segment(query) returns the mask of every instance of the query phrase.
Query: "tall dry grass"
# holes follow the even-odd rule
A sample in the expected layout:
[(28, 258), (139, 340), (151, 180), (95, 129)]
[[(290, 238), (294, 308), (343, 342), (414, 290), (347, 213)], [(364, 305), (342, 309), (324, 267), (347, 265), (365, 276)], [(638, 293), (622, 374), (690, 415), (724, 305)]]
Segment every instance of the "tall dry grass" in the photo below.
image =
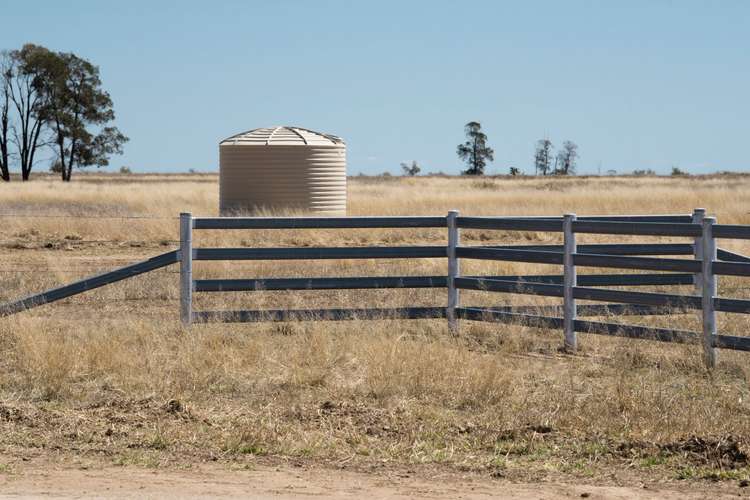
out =
[[(443, 321), (369, 321), (200, 325), (185, 330), (178, 322), (176, 269), (164, 269), (0, 321), (0, 446), (11, 455), (43, 445), (74, 455), (103, 455), (118, 463), (158, 464), (219, 458), (235, 461), (261, 454), (341, 461), (345, 463), (442, 463), (511, 475), (538, 474), (604, 475), (626, 464), (639, 474), (672, 477), (741, 477), (749, 472), (742, 454), (750, 436), (750, 365), (746, 353), (720, 352), (719, 369), (709, 374), (701, 364), (699, 347), (581, 335), (581, 352), (574, 356), (560, 354), (561, 332), (462, 321), (460, 337), (451, 338)], [(20, 215), (0, 217), (1, 297), (6, 300), (176, 247), (178, 212), (215, 216), (218, 204), (216, 177), (84, 176), (68, 186), (46, 180), (0, 186), (0, 213)], [(350, 214), (443, 214), (456, 207), (466, 214), (529, 215), (547, 214), (688, 213), (695, 207), (704, 206), (722, 222), (750, 224), (747, 177), (700, 178), (478, 179), (433, 178), (351, 179)], [(444, 290), (411, 290), (266, 292), (196, 295), (197, 309), (373, 307), (445, 304)], [(196, 231), (196, 246), (317, 246), (445, 244), (445, 230)], [(444, 259), (385, 261), (196, 263), (196, 277), (445, 275)], [(559, 242), (559, 234), (465, 231), (462, 236), (468, 244)], [(468, 274), (560, 273), (556, 266), (464, 261), (462, 271)], [(529, 297), (469, 292), (462, 294), (464, 304), (488, 305), (557, 303), (552, 298), (531, 302)], [(698, 318), (690, 314), (651, 318), (610, 318), (615, 321), (698, 329)], [(727, 334), (746, 335), (750, 317), (722, 314), (719, 327)], [(726, 296), (750, 297), (746, 280), (722, 277), (719, 289)], [(750, 255), (748, 244), (722, 242), (723, 246)], [(588, 236), (583, 242), (632, 240)], [(671, 287), (675, 293), (690, 293), (690, 287)]]

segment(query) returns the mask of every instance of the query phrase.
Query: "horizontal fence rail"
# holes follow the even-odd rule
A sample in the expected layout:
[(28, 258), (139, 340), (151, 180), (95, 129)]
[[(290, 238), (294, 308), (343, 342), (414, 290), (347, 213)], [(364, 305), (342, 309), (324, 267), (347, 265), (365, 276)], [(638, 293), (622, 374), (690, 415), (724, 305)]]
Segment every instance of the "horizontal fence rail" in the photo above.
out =
[(717, 311), (733, 313), (750, 314), (750, 300), (723, 298), (714, 298), (714, 307)]
[(554, 252), (531, 250), (521, 250), (494, 248), (464, 247), (456, 247), (456, 253), (457, 257), (485, 260), (494, 260), (535, 263), (558, 264), (562, 264), (562, 254), (558, 252)]
[(596, 221), (619, 222), (639, 222), (662, 223), (693, 223), (693, 215), (687, 214), (675, 214), (671, 215), (617, 215), (583, 216), (578, 216), (577, 221)]
[[(680, 314), (687, 313), (688, 310), (680, 308), (627, 304), (613, 304), (578, 304), (576, 310), (578, 316), (587, 316), (591, 317), (600, 316), (632, 316), (655, 315)], [(513, 305), (511, 306), (497, 306), (483, 309), (504, 312), (512, 312), (524, 314), (530, 314), (534, 313), (539, 315), (561, 317), (564, 313), (564, 307), (560, 305)]]
[[(469, 229), (488, 229), (503, 230), (536, 231), (544, 232), (549, 231), (562, 231), (562, 217), (549, 217), (545, 216), (531, 217), (457, 217), (458, 227)], [(607, 227), (619, 223), (630, 224), (634, 223), (659, 224), (666, 226), (685, 224), (691, 225), (692, 215), (647, 216), (596, 216), (580, 217), (578, 221), (603, 223), (606, 225), (600, 227)], [(611, 233), (615, 234), (635, 234), (633, 233)], [(652, 231), (643, 234), (653, 235)], [(700, 232), (699, 225), (696, 232)]]
[[(399, 276), (395, 277), (353, 277), (331, 278), (271, 278), (249, 279), (207, 279), (194, 281), (194, 291), (199, 292), (277, 291), (288, 290), (376, 289), (409, 288), (443, 288), (447, 286), (447, 276)], [(629, 275), (625, 274), (579, 275), (579, 283), (588, 286), (634, 286), (657, 285), (689, 285), (693, 283), (693, 274)], [(474, 279), (481, 283), (485, 281), (490, 282), (499, 280), (520, 287), (535, 283), (562, 284), (562, 276), (554, 275), (514, 275), (510, 276), (498, 276), (466, 277), (460, 279)], [(481, 285), (476, 289), (484, 290)]]
[(405, 246), (403, 247), (332, 247), (310, 248), (197, 248), (193, 250), (193, 259), (198, 260), (286, 260), (325, 259), (381, 259), (404, 258), (437, 258), (446, 257), (446, 248), (441, 246)]
[[(644, 243), (646, 244), (599, 244), (577, 245), (578, 253), (608, 254), (606, 255), (694, 255), (694, 245), (692, 244)], [(503, 245), (501, 246), (488, 246), (466, 247), (469, 248), (480, 248), (503, 249), (559, 252), (563, 252), (563, 245)], [(733, 253), (737, 258), (744, 257)]]
[(573, 288), (573, 297), (577, 299), (596, 301), (616, 302), (630, 304), (635, 304), (696, 309), (701, 309), (701, 297), (695, 296), (687, 296), (657, 293), (638, 292), (618, 290), (591, 288), (577, 286)]
[(572, 228), (573, 232), (578, 233), (632, 235), (669, 236), (697, 237), (701, 236), (702, 229), (700, 225), (696, 224), (687, 224), (643, 222), (615, 222), (593, 221), (577, 221), (573, 222)]
[(700, 335), (695, 332), (681, 330), (651, 327), (636, 325), (625, 325), (614, 323), (606, 323), (581, 320), (575, 320), (574, 325), (577, 332), (587, 333), (648, 340), (653, 340), (665, 342), (690, 343), (695, 343), (700, 339)]
[(646, 270), (667, 271), (692, 272), (697, 273), (701, 272), (701, 261), (682, 259), (672, 259), (643, 257), (615, 256), (592, 254), (581, 254), (577, 253), (573, 255), (573, 261), (576, 266)]
[(715, 225), (713, 228), (713, 236), (716, 238), (739, 239), (750, 239), (750, 226), (744, 225)]
[(194, 290), (200, 292), (258, 291), (263, 290), (269, 291), (288, 290), (320, 290), (353, 289), (432, 288), (446, 288), (448, 279), (444, 276), (402, 276), (400, 277), (356, 277), (334, 278), (280, 278), (258, 279), (228, 279), (196, 280)]
[[(696, 332), (647, 327), (635, 325), (624, 325), (613, 323), (606, 323), (578, 320), (574, 320), (574, 327), (577, 332), (598, 334), (667, 342), (678, 342), (695, 343), (699, 340), (699, 336)], [(540, 328), (558, 329), (562, 327), (563, 318), (557, 317), (551, 317), (500, 311), (482, 308), (459, 308), (459, 318), (477, 321), (488, 321)]]
[(418, 217), (401, 217), (395, 216), (393, 217), (224, 217), (212, 218), (202, 217), (193, 219), (193, 229), (342, 229), (365, 228), (443, 228), (447, 227), (446, 217), (432, 217), (428, 216)]
[(558, 232), (562, 230), (562, 220), (522, 218), (505, 218), (483, 217), (457, 217), (457, 224), (459, 228), (472, 229), (485, 229), (502, 230)]
[(310, 321), (314, 320), (329, 321), (341, 321), (382, 319), (415, 319), (446, 318), (446, 311), (444, 307), (404, 307), (402, 308), (375, 308), (341, 309), (276, 310), (234, 311), (210, 311), (194, 312), (192, 316), (193, 321), (200, 323), (215, 322), (234, 323), (248, 322), (287, 321)]
[(473, 278), (461, 277), (454, 280), (457, 288), (462, 289), (522, 294), (557, 297), (561, 297), (563, 292), (563, 286), (554, 284), (532, 283), (533, 282), (521, 283), (517, 281), (509, 281), (480, 278)]
[(750, 263), (726, 262), (713, 262), (711, 267), (714, 274), (724, 275), (745, 276), (750, 276)]
[(715, 335), (713, 341), (713, 346), (717, 348), (722, 348), (750, 352), (750, 338), (744, 337), (721, 335)]
[[(694, 281), (694, 275), (690, 274), (664, 273), (666, 274), (591, 274), (578, 276), (578, 283), (583, 286), (641, 286), (664, 285), (691, 285)], [(521, 285), (529, 283), (563, 284), (563, 275), (507, 275), (505, 276), (464, 276), (468, 278), (478, 278), (490, 280), (500, 280), (517, 282)]]

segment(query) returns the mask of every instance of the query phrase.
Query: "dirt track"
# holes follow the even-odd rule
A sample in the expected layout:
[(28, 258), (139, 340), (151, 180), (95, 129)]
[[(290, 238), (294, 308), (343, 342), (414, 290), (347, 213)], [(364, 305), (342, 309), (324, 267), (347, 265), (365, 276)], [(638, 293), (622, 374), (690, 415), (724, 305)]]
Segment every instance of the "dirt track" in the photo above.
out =
[(520, 484), (480, 477), (440, 476), (430, 478), (416, 477), (406, 473), (370, 474), (326, 469), (258, 466), (251, 470), (233, 471), (217, 466), (202, 466), (194, 470), (168, 471), (129, 467), (109, 467), (91, 470), (52, 467), (34, 467), (18, 472), (0, 474), (0, 498), (225, 498), (291, 499), (295, 498), (385, 498), (475, 499), (488, 498), (542, 499), (590, 498), (595, 499), (630, 499), (663, 498), (672, 499), (725, 498), (750, 495), (750, 491), (728, 484), (699, 486), (674, 484), (667, 486), (586, 486), (547, 483), (535, 484)]

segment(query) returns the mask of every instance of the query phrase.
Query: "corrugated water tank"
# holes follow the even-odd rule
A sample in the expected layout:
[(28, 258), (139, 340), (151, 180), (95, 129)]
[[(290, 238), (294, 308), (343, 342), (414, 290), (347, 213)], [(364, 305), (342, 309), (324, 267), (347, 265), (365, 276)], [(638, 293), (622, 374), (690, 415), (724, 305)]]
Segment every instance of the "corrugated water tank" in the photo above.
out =
[(220, 211), (222, 215), (233, 215), (247, 213), (265, 213), (272, 214), (297, 211), (334, 215), (345, 215), (347, 199), (346, 162), (346, 145), (342, 139), (333, 135), (320, 133), (298, 127), (285, 126), (279, 127), (259, 128), (230, 137), (220, 143)]

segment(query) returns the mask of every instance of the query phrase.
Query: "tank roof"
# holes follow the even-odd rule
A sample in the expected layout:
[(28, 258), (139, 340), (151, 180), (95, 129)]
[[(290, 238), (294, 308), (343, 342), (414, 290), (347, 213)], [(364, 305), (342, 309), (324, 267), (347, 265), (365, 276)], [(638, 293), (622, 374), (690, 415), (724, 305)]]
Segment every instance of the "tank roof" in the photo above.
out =
[(319, 146), (332, 145), (343, 145), (344, 141), (340, 137), (330, 134), (321, 133), (300, 127), (288, 126), (271, 127), (259, 128), (240, 133), (223, 140), (219, 145), (233, 145), (266, 146), (282, 145), (286, 146), (295, 145), (303, 146), (308, 145), (315, 145)]

